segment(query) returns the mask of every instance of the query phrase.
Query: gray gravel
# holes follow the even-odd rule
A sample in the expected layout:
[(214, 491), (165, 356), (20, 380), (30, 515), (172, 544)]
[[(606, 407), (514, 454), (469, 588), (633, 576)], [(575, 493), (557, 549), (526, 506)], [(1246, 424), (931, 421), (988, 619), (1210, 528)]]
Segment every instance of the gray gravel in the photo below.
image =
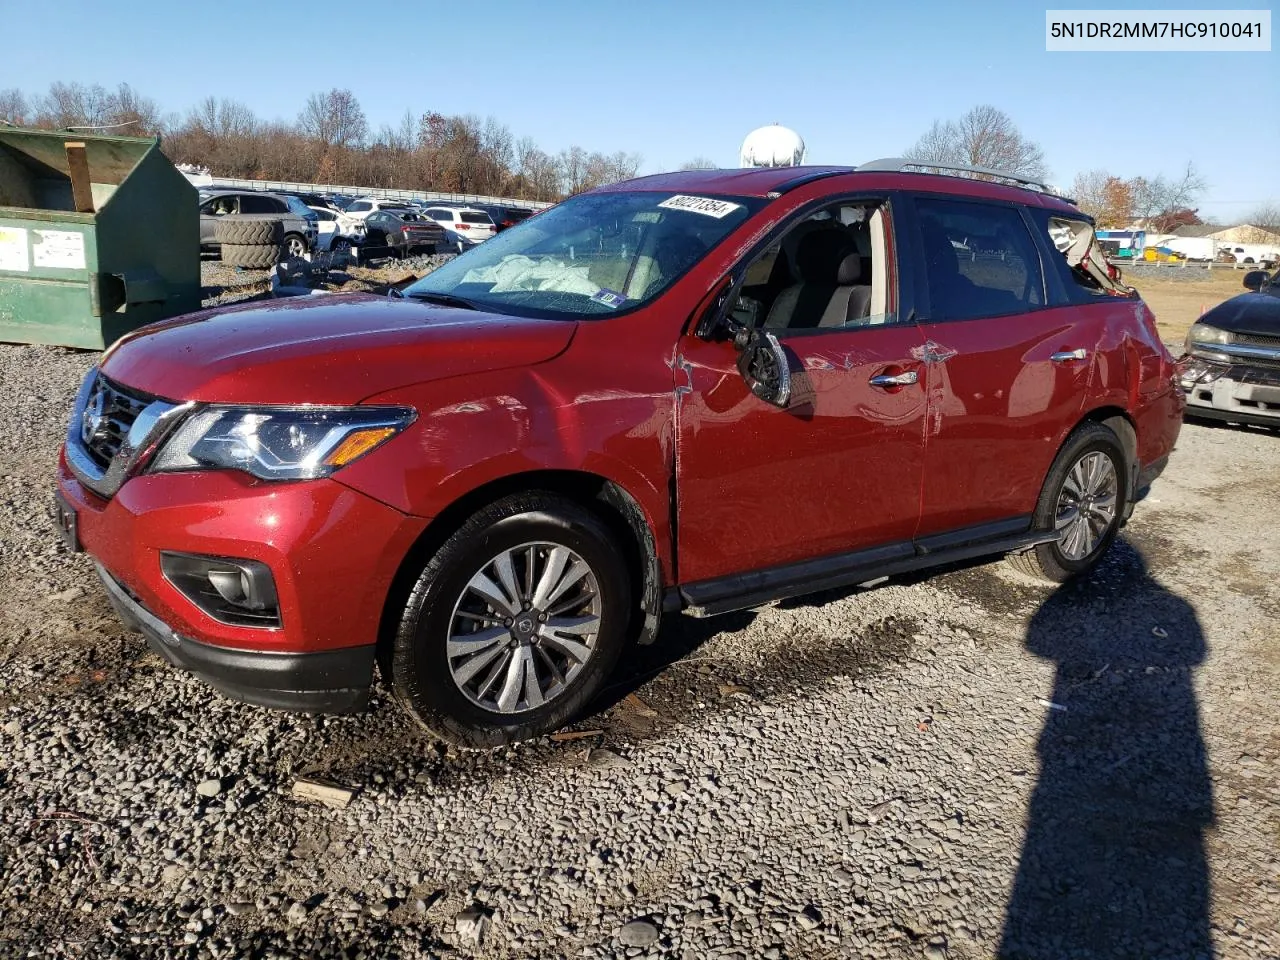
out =
[[(362, 717), (310, 718), (239, 706), (163, 664), (117, 624), (84, 558), (62, 554), (46, 513), (64, 412), (93, 355), (0, 345), (0, 598), (0, 957), (803, 957), (976, 958), (1280, 956), (1279, 652), (1274, 623), (1280, 611), (1280, 539), (1274, 535), (1280, 435), (1188, 426), (1174, 460), (1111, 557), (1087, 584), (1053, 593), (991, 564), (707, 620), (672, 618), (658, 645), (632, 657), (599, 712), (579, 726), (603, 733), (574, 741), (543, 740), (490, 753), (457, 753), (419, 734), (382, 692)], [(319, 778), (359, 790), (343, 811), (292, 799), (295, 777)]]

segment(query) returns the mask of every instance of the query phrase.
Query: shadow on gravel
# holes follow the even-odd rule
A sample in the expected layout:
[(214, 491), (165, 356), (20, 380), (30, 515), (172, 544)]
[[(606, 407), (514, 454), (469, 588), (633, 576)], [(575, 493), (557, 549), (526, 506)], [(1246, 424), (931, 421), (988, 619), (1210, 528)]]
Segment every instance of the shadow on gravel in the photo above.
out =
[(1112, 556), (1090, 580), (1114, 579), (1115, 590), (1097, 610), (1098, 583), (1068, 585), (1051, 594), (1029, 622), (1027, 650), (1058, 665), (1055, 684), (1038, 748), (1042, 770), (1031, 803), (1019, 868), (1008, 907), (999, 956), (1004, 960), (1135, 957), (1192, 959), (1213, 957), (1209, 915), (1210, 888), (1203, 834), (1214, 822), (1214, 803), (1193, 685), (1193, 669), (1204, 660), (1207, 645), (1192, 607), (1149, 577), (1144, 557), (1127, 542), (1117, 541)]

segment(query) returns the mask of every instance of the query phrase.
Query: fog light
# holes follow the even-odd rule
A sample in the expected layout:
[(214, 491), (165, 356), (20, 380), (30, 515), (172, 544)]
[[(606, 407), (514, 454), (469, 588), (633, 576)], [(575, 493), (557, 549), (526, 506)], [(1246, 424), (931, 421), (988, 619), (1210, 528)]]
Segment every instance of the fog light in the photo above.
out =
[(231, 625), (271, 628), (279, 628), (281, 621), (277, 592), (270, 569), (261, 561), (161, 552), (161, 566), (166, 579), (189, 600), (215, 620)]

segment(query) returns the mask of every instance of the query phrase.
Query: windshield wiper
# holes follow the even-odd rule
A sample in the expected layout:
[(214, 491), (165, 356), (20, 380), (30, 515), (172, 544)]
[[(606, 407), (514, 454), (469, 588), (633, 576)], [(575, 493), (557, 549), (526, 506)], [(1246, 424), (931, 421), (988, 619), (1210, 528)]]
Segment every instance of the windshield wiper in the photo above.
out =
[(459, 308), (474, 310), (479, 309), (475, 304), (465, 299), (448, 294), (429, 292), (403, 294), (407, 297)]

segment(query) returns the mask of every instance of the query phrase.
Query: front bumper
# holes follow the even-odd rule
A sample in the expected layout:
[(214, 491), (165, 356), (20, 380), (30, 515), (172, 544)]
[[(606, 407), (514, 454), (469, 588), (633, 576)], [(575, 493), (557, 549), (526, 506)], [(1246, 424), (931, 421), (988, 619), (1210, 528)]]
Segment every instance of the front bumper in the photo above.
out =
[(1280, 368), (1235, 364), (1224, 368), (1220, 376), (1203, 382), (1184, 382), (1187, 398), (1186, 416), (1252, 425), (1280, 426)]
[(227, 649), (182, 636), (149, 611), (98, 563), (97, 571), (111, 603), (125, 625), (143, 634), (151, 648), (171, 664), (191, 673), (232, 698), (260, 706), (311, 713), (346, 713), (366, 706), (373, 675), (374, 651), (373, 645), (313, 653), (265, 653), (260, 651)]
[[(228, 470), (135, 476), (107, 500), (83, 486), (61, 458), (57, 489), (74, 514), (78, 545), (98, 563), (112, 601), (124, 619), (141, 630), (166, 658), (240, 699), (267, 706), (325, 712), (357, 707), (366, 698), (385, 603), (400, 564), (427, 524), (332, 479), (270, 484)], [(161, 551), (258, 561), (269, 567), (279, 596), (280, 627), (241, 626), (214, 619), (165, 576), (161, 566)]]

